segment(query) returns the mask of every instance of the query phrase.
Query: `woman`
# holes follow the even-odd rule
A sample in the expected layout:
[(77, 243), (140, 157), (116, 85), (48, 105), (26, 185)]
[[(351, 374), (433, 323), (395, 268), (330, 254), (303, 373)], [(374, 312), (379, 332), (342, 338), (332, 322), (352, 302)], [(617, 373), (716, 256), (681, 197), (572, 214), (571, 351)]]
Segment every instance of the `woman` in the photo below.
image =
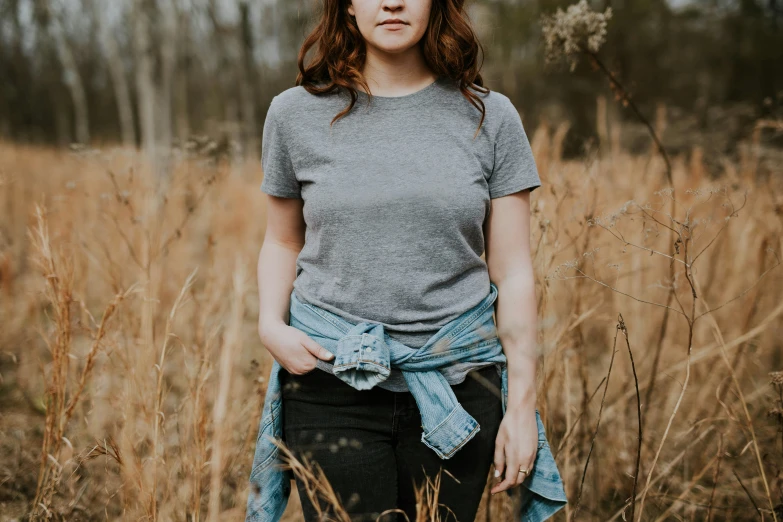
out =
[[(493, 494), (519, 486), (532, 471), (541, 439), (535, 390), (536, 304), (529, 240), (530, 192), (541, 184), (519, 114), (506, 96), (484, 88), (477, 64), (479, 45), (458, 0), (325, 0), (321, 20), (300, 50), (298, 85), (274, 97), (266, 117), (262, 145), (263, 191), (269, 195), (266, 233), (258, 264), (260, 295), (259, 335), (280, 369), (282, 434), (289, 449), (318, 463), (352, 520), (374, 520), (385, 510), (397, 508), (416, 520), (414, 489), (443, 469), (440, 485), (441, 520), (474, 520), (490, 469), (494, 466)], [(503, 359), (461, 355), (438, 368), (474, 427), (447, 456), (421, 435), (428, 419), (411, 388), (423, 374), (402, 371), (404, 356), (373, 382), (362, 386), (340, 373), (347, 365), (334, 360), (337, 338), (320, 337), (288, 312), (318, 313), (324, 324), (365, 325), (398, 349), (415, 350), (467, 317), (482, 304), (489, 306), (490, 280), (497, 291), (495, 321), (481, 346), (502, 343)], [(297, 478), (305, 521), (313, 521), (325, 507), (314, 505)], [(504, 366), (508, 377), (506, 403), (499, 395)], [(305, 53), (316, 43), (319, 49), (307, 67), (303, 65)], [(357, 341), (358, 352), (372, 355), (372, 347)], [(363, 374), (354, 359), (351, 379)], [(267, 485), (255, 483), (256, 495)], [(367, 331), (352, 337), (367, 340)], [(453, 329), (443, 338), (454, 341)]]

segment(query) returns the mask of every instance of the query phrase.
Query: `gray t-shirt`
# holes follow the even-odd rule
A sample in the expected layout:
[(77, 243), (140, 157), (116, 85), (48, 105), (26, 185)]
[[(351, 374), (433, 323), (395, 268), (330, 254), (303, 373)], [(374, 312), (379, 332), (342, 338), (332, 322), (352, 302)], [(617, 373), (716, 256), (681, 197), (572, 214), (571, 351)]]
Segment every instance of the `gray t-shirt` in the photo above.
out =
[[(306, 223), (305, 244), (297, 258), (294, 289), (299, 299), (323, 308), (355, 323), (365, 320), (382, 323), (389, 336), (415, 349), (423, 345), (439, 328), (479, 303), (489, 292), (489, 277), (485, 259), (483, 225), (490, 209), (490, 199), (527, 189), (533, 190), (541, 185), (532, 151), (518, 112), (508, 97), (493, 90), (486, 94), (474, 91), (483, 101), (487, 112), (479, 134), (473, 139), (481, 114), (446, 76), (412, 94), (394, 97), (369, 96), (361, 91), (355, 107), (330, 127), (331, 120), (349, 104), (347, 90), (316, 97), (297, 85), (273, 97), (265, 120), (262, 142), (263, 192), (275, 196), (304, 199), (303, 216)], [(441, 370), (451, 385), (463, 381), (468, 371), (492, 363), (460, 363)], [(378, 386), (394, 391), (408, 391), (400, 370), (394, 369), (388, 379)], [(318, 367), (331, 373), (331, 363), (319, 360)]]

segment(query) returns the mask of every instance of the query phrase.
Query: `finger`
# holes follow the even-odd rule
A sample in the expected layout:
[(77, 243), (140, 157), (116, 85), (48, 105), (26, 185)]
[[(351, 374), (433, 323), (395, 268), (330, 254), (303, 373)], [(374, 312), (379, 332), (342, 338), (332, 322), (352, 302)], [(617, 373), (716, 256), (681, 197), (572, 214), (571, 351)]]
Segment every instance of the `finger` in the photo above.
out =
[(513, 487), (516, 483), (518, 473), (517, 472), (519, 468), (519, 459), (514, 456), (507, 456), (506, 460), (504, 473), (502, 476), (504, 477), (502, 481), (494, 487), (492, 493), (496, 493)]
[(532, 472), (533, 462), (530, 462), (526, 464), (521, 466), (521, 470), (522, 469), (528, 470), (528, 473), (517, 473), (518, 477), (515, 485), (519, 485), (523, 483)]
[(504, 448), (505, 446), (503, 441), (496, 440), (494, 454), (494, 460), (493, 460), (495, 468), (494, 478), (499, 479), (502, 475), (504, 470), (505, 460)]
[(536, 463), (537, 456), (539, 447), (536, 450), (531, 458), (532, 459), (529, 463), (526, 469), (530, 469), (530, 473), (528, 475), (528, 476), (533, 474), (533, 470)]
[(533, 467), (535, 466), (535, 462), (537, 457), (538, 447), (533, 454), (528, 460), (527, 464), (522, 467), (530, 472), (526, 474), (524, 473), (519, 473), (519, 479), (520, 477), (519, 484), (520, 484), (526, 480), (533, 472)]
[(330, 352), (309, 337), (305, 333), (303, 341), (303, 344), (308, 351), (320, 359), (325, 360), (330, 360), (334, 358), (334, 354)]

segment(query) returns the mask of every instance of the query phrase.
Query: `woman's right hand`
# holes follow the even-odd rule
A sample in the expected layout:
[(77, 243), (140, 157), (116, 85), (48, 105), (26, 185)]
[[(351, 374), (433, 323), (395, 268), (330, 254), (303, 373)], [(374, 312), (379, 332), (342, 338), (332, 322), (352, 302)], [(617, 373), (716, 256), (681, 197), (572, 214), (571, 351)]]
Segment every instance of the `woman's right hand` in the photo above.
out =
[(263, 332), (259, 332), (263, 344), (278, 363), (290, 373), (296, 375), (301, 375), (309, 372), (316, 368), (317, 359), (328, 361), (334, 358), (334, 355), (300, 330), (283, 323), (279, 323), (267, 327)]

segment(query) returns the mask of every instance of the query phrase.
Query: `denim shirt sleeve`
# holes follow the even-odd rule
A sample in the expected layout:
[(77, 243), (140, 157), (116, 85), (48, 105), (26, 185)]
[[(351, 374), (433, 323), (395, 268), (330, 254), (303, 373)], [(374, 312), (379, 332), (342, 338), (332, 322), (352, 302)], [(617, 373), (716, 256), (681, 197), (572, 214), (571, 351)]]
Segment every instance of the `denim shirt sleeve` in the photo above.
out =
[[(531, 474), (522, 482), (520, 494), (521, 498), (521, 505), (520, 522), (540, 522), (548, 519), (567, 504), (567, 499), (562, 480), (545, 434), (544, 427), (538, 409), (536, 409), (536, 416), (538, 427), (538, 448)], [(513, 494), (513, 490), (507, 490), (509, 494)]]
[(246, 522), (275, 522), (279, 521), (287, 505), (291, 490), (292, 472), (284, 467), (280, 457), (280, 450), (273, 441), (282, 442), (282, 399), (279, 372), (282, 366), (274, 359), (267, 388), (262, 415), (259, 427), (254, 457), (250, 477), (250, 489), (247, 504)]
[[(519, 522), (541, 522), (548, 519), (567, 505), (568, 502), (563, 482), (549, 444), (539, 410), (535, 408), (538, 436), (538, 447), (531, 474), (521, 484), (519, 492), (521, 498), (520, 515)], [(503, 365), (501, 374), (502, 410), (505, 415), (508, 398), (508, 375), (507, 366)], [(505, 490), (510, 497), (516, 494), (517, 488)]]

